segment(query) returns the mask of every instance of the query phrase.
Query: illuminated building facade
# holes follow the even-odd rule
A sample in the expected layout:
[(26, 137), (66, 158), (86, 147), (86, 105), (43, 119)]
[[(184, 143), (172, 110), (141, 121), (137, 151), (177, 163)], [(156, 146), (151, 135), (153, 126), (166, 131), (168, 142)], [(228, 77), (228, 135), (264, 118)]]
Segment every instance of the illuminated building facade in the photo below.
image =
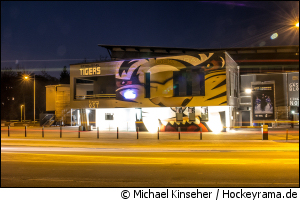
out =
[[(260, 119), (263, 112), (272, 112), (266, 116), (269, 121), (280, 120), (291, 120), (291, 113), (299, 117), (299, 94), (297, 90), (299, 82), (299, 46), (265, 47), (234, 48), (222, 49), (190, 49), (157, 47), (98, 45), (107, 49), (111, 57), (110, 61), (70, 64), (70, 106), (72, 115), (70, 124), (74, 125), (98, 127), (102, 130), (116, 130), (135, 131), (137, 127), (142, 131), (156, 132), (158, 127), (161, 131), (177, 131), (179, 127), (184, 131), (197, 131), (201, 128), (205, 131), (225, 131), (222, 126), (247, 125), (252, 125), (257, 122), (253, 119), (253, 113)], [(257, 106), (251, 92), (256, 90), (252, 87), (272, 88), (274, 96), (270, 95), (263, 97), (266, 102)], [(267, 87), (258, 85), (265, 81), (270, 81), (273, 85)], [(260, 109), (268, 105), (267, 110)]]
[(235, 116), (229, 113), (234, 113), (237, 106), (238, 91), (237, 93), (238, 79), (238, 72), (237, 65), (228, 53), (220, 51), (197, 54), (156, 57), (92, 63), (83, 63), (70, 65), (70, 105), (73, 115), (81, 119), (81, 125), (85, 126), (90, 125), (98, 127), (102, 130), (116, 129), (134, 131), (138, 126), (140, 130), (155, 132), (158, 128), (162, 131), (177, 131), (179, 127), (184, 131), (199, 131), (201, 126), (203, 131), (221, 131), (223, 126), (232, 126), (235, 122)]

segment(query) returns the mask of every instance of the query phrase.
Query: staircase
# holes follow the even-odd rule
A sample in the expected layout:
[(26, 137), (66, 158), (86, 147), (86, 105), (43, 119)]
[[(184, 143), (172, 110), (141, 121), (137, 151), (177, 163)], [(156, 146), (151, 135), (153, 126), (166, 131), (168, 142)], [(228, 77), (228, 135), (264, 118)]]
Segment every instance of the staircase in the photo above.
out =
[(71, 124), (71, 116), (70, 99), (70, 91), (58, 91), (56, 92), (56, 96), (55, 109), (56, 107), (55, 116), (55, 121), (61, 121), (65, 124)]
[(55, 115), (54, 115), (44, 123), (43, 126), (50, 126), (55, 122), (54, 117), (55, 119)]
[(40, 120), (41, 118), (40, 122), (40, 126), (50, 126), (55, 122), (54, 118), (55, 120), (55, 115), (53, 114), (40, 114)]

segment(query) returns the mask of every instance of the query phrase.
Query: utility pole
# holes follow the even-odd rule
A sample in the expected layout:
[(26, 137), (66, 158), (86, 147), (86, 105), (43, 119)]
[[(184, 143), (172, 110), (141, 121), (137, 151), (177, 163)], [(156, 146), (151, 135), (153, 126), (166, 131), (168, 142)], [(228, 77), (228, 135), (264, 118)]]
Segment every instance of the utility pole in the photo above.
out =
[(22, 109), (23, 105), (21, 105), (21, 123), (22, 121)]

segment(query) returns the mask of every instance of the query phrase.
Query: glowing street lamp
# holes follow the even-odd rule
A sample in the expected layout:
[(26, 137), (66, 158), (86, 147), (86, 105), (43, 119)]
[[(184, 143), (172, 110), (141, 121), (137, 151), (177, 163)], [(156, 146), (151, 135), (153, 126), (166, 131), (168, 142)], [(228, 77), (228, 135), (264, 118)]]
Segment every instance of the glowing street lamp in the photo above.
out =
[(295, 25), (295, 27), (299, 28), (299, 23), (298, 21)]
[[(34, 74), (34, 124), (35, 124), (35, 74)], [(24, 79), (27, 80), (29, 79), (29, 76), (26, 75), (26, 76), (24, 76)], [(24, 118), (25, 118), (25, 109), (24, 109)], [(24, 107), (25, 108), (25, 107)], [(24, 120), (25, 120), (25, 119)]]
[(245, 89), (245, 91), (247, 94), (251, 94), (252, 90), (253, 89)]

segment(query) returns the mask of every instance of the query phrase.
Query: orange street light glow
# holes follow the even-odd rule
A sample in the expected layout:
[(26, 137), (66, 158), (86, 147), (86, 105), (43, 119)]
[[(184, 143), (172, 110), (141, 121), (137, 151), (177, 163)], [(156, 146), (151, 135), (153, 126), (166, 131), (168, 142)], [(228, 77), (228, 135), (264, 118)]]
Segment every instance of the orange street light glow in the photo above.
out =
[(23, 78), (27, 79), (30, 77), (26, 76)]
[(295, 26), (298, 28), (299, 28), (299, 22), (297, 22)]

